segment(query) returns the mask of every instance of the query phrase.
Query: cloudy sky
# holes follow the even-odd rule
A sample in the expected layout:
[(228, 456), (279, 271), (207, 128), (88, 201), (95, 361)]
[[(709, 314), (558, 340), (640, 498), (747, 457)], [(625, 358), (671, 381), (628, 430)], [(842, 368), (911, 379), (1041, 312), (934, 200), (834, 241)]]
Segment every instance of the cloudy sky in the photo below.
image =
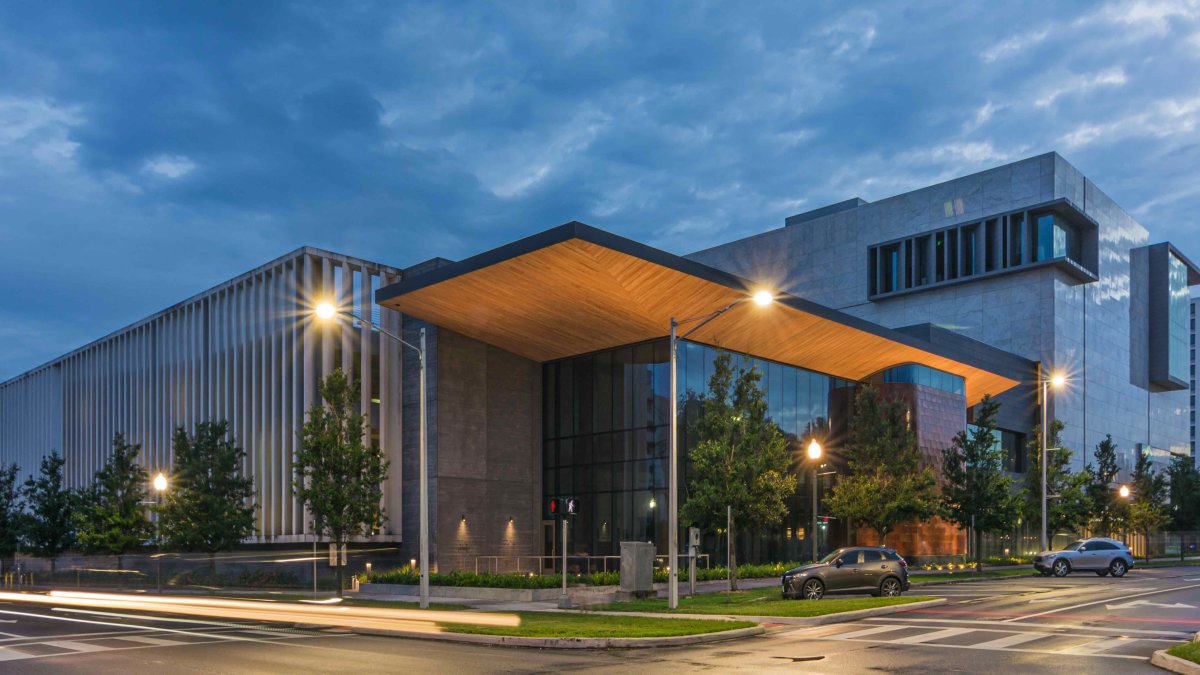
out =
[(1071, 3), (868, 3), (606, 2), (562, 3), (339, 3), (283, 4), (254, 2), (0, 3), (0, 381), (301, 245), (313, 245), (403, 267), (433, 256), (459, 258), (575, 218), (681, 254), (781, 225), (785, 216), (853, 196), (872, 200), (1049, 150), (1058, 150), (1151, 229), (1155, 240), (1170, 239), (1200, 259), (1200, 209), (1200, 4), (1195, 2)]

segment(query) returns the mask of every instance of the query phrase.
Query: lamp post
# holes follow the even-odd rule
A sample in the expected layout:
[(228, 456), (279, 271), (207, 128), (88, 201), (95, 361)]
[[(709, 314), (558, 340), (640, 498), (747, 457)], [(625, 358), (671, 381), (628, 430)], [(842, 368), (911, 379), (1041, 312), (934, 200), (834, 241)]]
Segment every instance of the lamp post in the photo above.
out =
[(812, 495), (811, 504), (811, 527), (810, 534), (811, 540), (812, 562), (818, 562), (817, 523), (818, 498), (817, 493), (817, 471), (822, 453), (822, 447), (817, 440), (813, 439), (807, 447), (807, 455), (812, 464), (811, 475), (812, 479), (810, 489)]
[(1131, 495), (1130, 488), (1126, 485), (1120, 485), (1118, 492), (1119, 496), (1124, 499), (1129, 499)]
[[(426, 329), (421, 327), (419, 345), (414, 345), (378, 325), (365, 316), (356, 317), (361, 323), (369, 325), (384, 335), (417, 352), (419, 368), (419, 533), (420, 606), (423, 610), (429, 606), (429, 539), (428, 474), (426, 404)], [(314, 311), (319, 318), (329, 320), (341, 313), (334, 305), (328, 302), (320, 302)]]
[(161, 576), (161, 557), (162, 553), (161, 549), (162, 545), (160, 520), (161, 518), (161, 502), (163, 494), (168, 489), (168, 480), (164, 473), (160, 472), (153, 478), (153, 486), (156, 496), (155, 533), (155, 539), (158, 550), (155, 555), (156, 565), (156, 587), (157, 593), (161, 595), (162, 591)]
[[(670, 399), (669, 424), (670, 434), (668, 508), (669, 514), (668, 548), (668, 609), (678, 608), (678, 452), (677, 442), (678, 430), (677, 363), (677, 350), (678, 342), (742, 302), (751, 299), (761, 307), (773, 303), (774, 293), (761, 289), (750, 296), (740, 298), (710, 314), (681, 320), (671, 317), (670, 322), (669, 352), (670, 372)], [(678, 336), (679, 325), (696, 322), (695, 326)]]
[(1048, 395), (1050, 386), (1061, 387), (1065, 382), (1065, 376), (1056, 373), (1052, 377), (1042, 380), (1042, 414), (1041, 441), (1041, 551), (1049, 550), (1047, 519), (1047, 511), (1048, 497), (1047, 493), (1048, 437)]

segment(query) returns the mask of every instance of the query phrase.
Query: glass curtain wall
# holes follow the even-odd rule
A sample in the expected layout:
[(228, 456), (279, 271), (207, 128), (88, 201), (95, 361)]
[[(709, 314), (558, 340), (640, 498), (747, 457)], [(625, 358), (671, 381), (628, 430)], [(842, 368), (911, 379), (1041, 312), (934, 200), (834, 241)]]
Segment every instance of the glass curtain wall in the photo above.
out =
[[(667, 541), (667, 492), (669, 441), (669, 378), (668, 341), (663, 339), (544, 364), (544, 459), (543, 490), (545, 496), (575, 496), (581, 499), (581, 514), (574, 520), (568, 548), (578, 555), (618, 555), (620, 541), (653, 541), (664, 555)], [(734, 354), (734, 366), (757, 366), (768, 401), (769, 414), (793, 444), (796, 457), (802, 456), (802, 446), (813, 434), (827, 444), (837, 435), (830, 418), (839, 416), (838, 391), (850, 391), (855, 383), (765, 360)], [(739, 539), (740, 560), (759, 559), (806, 559), (810, 544), (804, 538), (808, 528), (811, 491), (809, 466), (800, 460), (793, 466), (799, 484), (783, 523), (753, 540)], [(706, 395), (718, 349), (696, 343), (680, 342), (678, 357), (679, 441), (682, 458), (697, 443), (688, 430), (700, 414), (699, 398)], [(702, 549), (723, 560), (724, 541), (707, 532)], [(680, 486), (681, 503), (686, 500), (689, 465), (684, 460)], [(820, 495), (827, 493), (833, 476), (822, 476)]]

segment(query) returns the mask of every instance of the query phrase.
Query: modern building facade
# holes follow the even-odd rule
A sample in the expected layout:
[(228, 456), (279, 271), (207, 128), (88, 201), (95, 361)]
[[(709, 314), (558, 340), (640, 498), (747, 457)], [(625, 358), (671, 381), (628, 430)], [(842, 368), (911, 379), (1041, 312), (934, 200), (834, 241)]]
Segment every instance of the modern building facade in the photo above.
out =
[[(293, 498), (291, 459), (303, 414), (317, 398), (316, 381), (338, 367), (361, 378), (363, 406), (372, 412), (372, 437), (393, 460), (395, 475), (389, 479), (387, 511), (398, 525), (400, 448), (398, 383), (400, 367), (395, 347), (361, 322), (319, 325), (311, 320), (310, 297), (336, 298), (358, 317), (365, 308), (386, 326), (399, 322), (390, 312), (380, 316), (370, 297), (374, 290), (399, 278), (398, 269), (306, 247), (266, 264), (0, 384), (0, 461), (19, 463), (24, 474), (35, 471), (42, 457), (57, 449), (65, 457), (65, 480), (71, 488), (88, 484), (109, 453), (115, 433), (142, 447), (141, 464), (152, 473), (171, 470), (171, 434), (180, 426), (189, 430), (200, 421), (226, 420), (237, 443), (246, 451), (245, 474), (253, 476), (260, 543), (311, 541), (302, 506)], [(381, 538), (399, 538), (386, 526)]]
[[(652, 540), (666, 554), (670, 409), (669, 322), (723, 312), (679, 344), (677, 374), (681, 457), (697, 442), (690, 431), (718, 349), (761, 371), (770, 415), (793, 445), (799, 486), (783, 522), (738, 545), (752, 559), (803, 559), (815, 538), (823, 551), (856, 536), (846, 524), (825, 518), (813, 532), (810, 498), (829, 494), (855, 389), (867, 382), (907, 401), (924, 459), (933, 466), (985, 394), (1003, 403), (1000, 425), (1012, 472), (1024, 473), (1031, 431), (1040, 417), (1039, 380), (1064, 370), (1070, 385), (1050, 395), (1049, 413), (1067, 424), (1063, 439), (1078, 469), (1106, 433), (1118, 440), (1128, 470), (1137, 451), (1159, 458), (1191, 451), (1188, 290), (1200, 272), (1171, 244), (1151, 244), (1148, 232), (1059, 156), (1052, 153), (872, 203), (853, 200), (789, 218), (782, 228), (686, 256), (673, 255), (579, 223), (569, 223), (460, 261), (435, 259), (400, 270), (307, 247), (0, 385), (0, 461), (17, 461), (27, 473), (52, 448), (65, 453), (71, 485), (86, 483), (105, 456), (112, 432), (121, 431), (144, 448), (144, 463), (153, 470), (170, 465), (169, 431), (212, 417), (228, 418), (247, 455), (261, 507), (258, 542), (298, 542), (309, 536), (302, 509), (290, 495), (291, 457), (303, 412), (316, 400), (316, 381), (337, 366), (363, 377), (362, 406), (390, 463), (382, 538), (400, 542), (402, 560), (416, 557), (419, 369), (416, 356), (353, 318), (335, 326), (311, 322), (312, 306), (332, 300), (351, 318), (370, 310), (382, 326), (415, 344), (425, 330), (431, 505), (431, 559), (438, 569), (544, 569), (560, 548), (558, 527), (542, 517), (544, 498), (577, 496), (583, 508), (567, 534), (572, 556), (616, 556), (621, 540)], [(958, 528), (937, 522), (888, 537), (906, 555), (962, 554), (966, 539)], [(815, 437), (831, 456), (814, 485), (801, 448)], [(768, 307), (739, 302), (760, 289), (775, 295)], [(725, 543), (710, 531), (702, 549), (718, 555)], [(684, 500), (690, 468), (684, 460), (680, 488)]]

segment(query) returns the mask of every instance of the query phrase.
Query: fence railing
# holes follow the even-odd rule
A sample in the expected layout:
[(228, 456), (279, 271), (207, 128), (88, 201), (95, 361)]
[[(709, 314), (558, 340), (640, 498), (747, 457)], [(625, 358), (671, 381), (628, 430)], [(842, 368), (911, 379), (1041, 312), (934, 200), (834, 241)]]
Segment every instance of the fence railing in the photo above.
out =
[[(562, 556), (475, 556), (475, 573), (481, 573), (558, 574), (562, 567)], [(595, 572), (619, 571), (621, 555), (576, 555), (568, 554), (567, 559), (568, 572), (576, 574), (589, 574)], [(709, 568), (711, 563), (710, 554), (699, 554), (697, 558), (697, 565)], [(657, 555), (656, 566), (665, 567), (668, 555)], [(688, 558), (680, 555), (681, 571), (687, 563)]]

